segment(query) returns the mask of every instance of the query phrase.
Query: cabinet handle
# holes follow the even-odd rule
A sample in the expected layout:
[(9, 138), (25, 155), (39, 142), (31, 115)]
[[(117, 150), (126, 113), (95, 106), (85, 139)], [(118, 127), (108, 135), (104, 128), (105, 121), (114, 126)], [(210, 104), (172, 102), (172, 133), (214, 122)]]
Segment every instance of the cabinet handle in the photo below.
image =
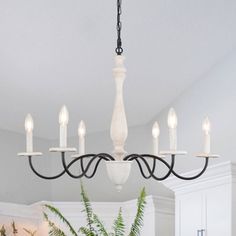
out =
[(199, 230), (197, 230), (197, 236), (204, 236), (205, 230), (203, 229)]

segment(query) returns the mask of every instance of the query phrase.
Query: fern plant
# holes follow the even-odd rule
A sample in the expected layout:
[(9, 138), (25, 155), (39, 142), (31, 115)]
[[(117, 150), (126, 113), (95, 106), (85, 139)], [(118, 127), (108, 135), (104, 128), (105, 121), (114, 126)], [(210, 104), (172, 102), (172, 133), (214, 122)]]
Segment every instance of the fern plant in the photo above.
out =
[(32, 231), (28, 229), (24, 228), (23, 229), (27, 234), (31, 236), (35, 236), (37, 232), (38, 231)]
[(4, 225), (3, 225), (0, 230), (0, 235), (2, 236), (6, 236), (6, 230)]
[[(103, 223), (99, 218), (93, 211), (89, 198), (81, 182), (81, 193), (82, 201), (84, 208), (83, 212), (86, 214), (86, 220), (87, 222), (86, 226), (80, 228), (77, 232), (59, 210), (52, 206), (48, 204), (44, 205), (45, 209), (52, 213), (54, 215), (61, 220), (70, 232), (72, 236), (78, 236), (79, 233), (85, 236), (125, 236), (125, 225), (122, 214), (122, 209), (120, 209), (118, 215), (113, 224), (112, 228), (113, 232), (109, 233)], [(129, 236), (139, 236), (143, 223), (144, 212), (146, 203), (146, 195), (145, 188), (143, 188), (139, 196), (137, 203), (137, 210), (135, 218), (130, 230)], [(44, 211), (44, 217), (48, 224), (49, 228), (49, 236), (66, 236), (65, 232), (61, 229), (53, 222), (49, 218), (48, 214)]]
[[(16, 226), (15, 221), (13, 221), (9, 227), (10, 229), (11, 227), (11, 231), (13, 235), (17, 235), (18, 234), (18, 230)], [(6, 229), (4, 225), (3, 224), (0, 228), (0, 236), (6, 236), (8, 235)], [(32, 231), (28, 229), (24, 228), (23, 227), (23, 231), (29, 235), (32, 236), (36, 236), (37, 231)]]
[(13, 221), (11, 225), (13, 234), (15, 236), (18, 232), (18, 230), (17, 230), (15, 222)]
[(117, 219), (114, 222), (113, 228), (114, 232), (112, 235), (115, 236), (123, 236), (125, 233), (125, 226), (122, 214), (122, 209), (120, 208)]

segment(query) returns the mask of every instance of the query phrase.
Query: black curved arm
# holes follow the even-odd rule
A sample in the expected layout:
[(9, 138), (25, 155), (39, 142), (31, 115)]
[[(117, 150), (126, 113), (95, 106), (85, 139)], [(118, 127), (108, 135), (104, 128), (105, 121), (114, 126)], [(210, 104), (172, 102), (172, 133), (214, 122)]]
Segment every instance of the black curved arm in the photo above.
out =
[[(144, 154), (140, 155), (136, 154), (134, 154), (126, 157), (125, 159), (130, 160), (135, 160), (137, 163), (139, 167), (140, 171), (142, 175), (145, 179), (153, 178), (158, 181), (162, 181), (169, 177), (173, 170), (175, 162), (175, 155), (172, 155), (171, 160), (171, 165), (169, 165), (166, 161), (159, 157), (154, 155)], [(165, 164), (168, 168), (169, 169), (167, 173), (162, 177), (159, 177), (154, 174), (154, 173), (156, 169), (156, 160), (158, 160)], [(144, 172), (141, 164), (139, 160), (140, 158), (145, 165), (149, 173), (148, 177)], [(153, 166), (151, 170), (150, 166), (145, 157), (148, 157), (153, 159)]]
[[(88, 154), (80, 156), (71, 161), (67, 166), (65, 158), (65, 154), (66, 153), (62, 152), (62, 163), (65, 171), (70, 177), (78, 179), (84, 177), (91, 178), (95, 175), (101, 160), (111, 161), (112, 160), (116, 160), (110, 155), (105, 153), (95, 154)], [(77, 175), (72, 174), (69, 170), (69, 169), (76, 161), (80, 161), (82, 173)], [(87, 173), (89, 169), (92, 164), (98, 157), (98, 160), (96, 164), (94, 170), (91, 175), (87, 175)], [(84, 168), (83, 161), (84, 158), (91, 158), (86, 167), (87, 168)]]
[[(66, 172), (70, 177), (75, 178), (81, 178), (85, 176), (87, 178), (93, 178), (96, 173), (99, 165), (102, 160), (107, 160), (105, 161), (114, 160), (114, 159), (111, 155), (103, 153), (99, 154), (88, 154), (78, 157), (73, 160), (67, 165), (66, 163), (65, 156), (65, 152), (62, 152), (61, 154), (62, 158), (62, 162), (64, 170), (60, 173), (54, 176), (46, 176), (41, 174), (34, 168), (32, 160), (32, 156), (28, 156), (29, 164), (32, 171), (39, 177), (43, 179), (49, 180), (53, 180), (59, 178), (65, 174)], [(70, 172), (69, 169), (75, 162), (79, 161), (80, 160), (81, 161), (81, 165), (82, 173), (78, 175), (75, 175)], [(98, 157), (97, 163), (96, 161), (95, 167), (92, 173), (93, 174), (88, 175), (87, 173), (89, 169), (92, 164)], [(85, 169), (84, 167), (83, 162), (83, 159), (87, 158), (91, 158), (92, 156), (92, 158), (87, 165)]]
[(51, 177), (42, 175), (37, 172), (34, 167), (32, 161), (32, 156), (30, 156), (28, 157), (30, 168), (31, 166), (31, 170), (39, 177), (43, 179), (50, 180), (56, 179), (62, 176), (67, 172), (64, 170), (60, 173), (57, 175)]
[(98, 159), (95, 165), (95, 167), (92, 173), (93, 174), (88, 175), (85, 171), (84, 166), (84, 161), (82, 157), (80, 160), (80, 164), (82, 172), (86, 173), (84, 174), (84, 178), (85, 177), (89, 179), (93, 178), (96, 173), (97, 170), (99, 165), (102, 160), (101, 158)]
[[(157, 156), (148, 154), (144, 154), (140, 155), (136, 154), (133, 154), (126, 156), (124, 160), (131, 160), (129, 161), (135, 160), (137, 163), (139, 167), (140, 171), (142, 175), (145, 179), (154, 178), (155, 180), (162, 181), (166, 179), (170, 176), (171, 173), (178, 178), (184, 180), (193, 180), (198, 178), (204, 174), (208, 166), (209, 162), (209, 157), (205, 157), (205, 163), (203, 168), (201, 172), (194, 176), (188, 177), (182, 176), (178, 174), (174, 171), (175, 157), (175, 155), (171, 155), (171, 165), (161, 158)], [(168, 173), (164, 176), (162, 177), (158, 177), (154, 175), (155, 168), (151, 169), (148, 163), (145, 158), (145, 157), (154, 158), (152, 159), (157, 160), (161, 162), (169, 169)], [(139, 160), (137, 159), (141, 159), (146, 167), (149, 173), (148, 177), (144, 172), (141, 164)]]
[(196, 175), (191, 177), (187, 177), (181, 176), (178, 174), (173, 170), (172, 173), (178, 178), (184, 180), (193, 180), (198, 178), (203, 175), (207, 168), (209, 163), (209, 157), (205, 157), (205, 164), (202, 170), (199, 174)]
[[(182, 176), (178, 174), (174, 171), (175, 159), (175, 155), (171, 155), (171, 164), (170, 164), (162, 158), (154, 155), (146, 154), (132, 154), (125, 157), (123, 161), (136, 161), (142, 175), (146, 179), (153, 178), (158, 181), (162, 181), (168, 178), (172, 174), (178, 178), (184, 180), (193, 180), (200, 177), (206, 170), (208, 166), (209, 162), (209, 157), (205, 157), (205, 163), (203, 169), (197, 175), (189, 177)], [(39, 177), (43, 179), (51, 180), (59, 178), (66, 173), (71, 177), (77, 179), (85, 177), (90, 179), (94, 177), (100, 164), (102, 160), (109, 161), (116, 161), (111, 155), (106, 153), (94, 154), (86, 154), (78, 157), (73, 160), (68, 164), (66, 164), (65, 152), (61, 152), (62, 163), (64, 170), (60, 173), (54, 176), (45, 176), (39, 173), (34, 167), (32, 161), (32, 156), (28, 156), (29, 163), (30, 167), (35, 174)], [(158, 177), (155, 173), (157, 160), (161, 162), (170, 170), (162, 177)], [(70, 167), (76, 162), (80, 161), (81, 173), (76, 175), (70, 172)], [(89, 175), (88, 172), (94, 161), (96, 161), (93, 171)], [(153, 160), (151, 167), (146, 158), (154, 159)], [(144, 173), (142, 163), (147, 170), (148, 174)], [(84, 159), (86, 159), (90, 158), (85, 167)]]

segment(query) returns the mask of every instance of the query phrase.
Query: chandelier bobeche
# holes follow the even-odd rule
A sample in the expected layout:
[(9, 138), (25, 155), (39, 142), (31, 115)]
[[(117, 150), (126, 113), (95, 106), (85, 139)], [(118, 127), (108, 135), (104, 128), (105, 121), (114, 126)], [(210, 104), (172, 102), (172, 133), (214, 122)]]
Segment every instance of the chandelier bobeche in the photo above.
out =
[[(67, 145), (67, 127), (69, 119), (69, 114), (66, 106), (63, 106), (59, 114), (60, 134), (60, 147), (56, 148), (50, 148), (50, 152), (56, 152), (60, 153), (63, 167), (63, 170), (55, 176), (45, 176), (41, 174), (34, 168), (33, 159), (37, 156), (41, 156), (42, 152), (34, 152), (33, 147), (33, 132), (34, 124), (32, 116), (28, 114), (25, 119), (26, 141), (26, 152), (17, 154), (20, 156), (28, 156), (29, 164), (34, 173), (41, 178), (50, 180), (59, 178), (65, 174), (77, 179), (84, 177), (89, 179), (94, 177), (101, 161), (105, 161), (109, 178), (115, 185), (118, 190), (121, 190), (123, 185), (128, 179), (130, 172), (132, 163), (136, 162), (140, 170), (141, 175), (146, 179), (152, 178), (158, 181), (166, 180), (172, 174), (181, 179), (186, 180), (192, 180), (198, 178), (204, 173), (208, 166), (209, 158), (215, 158), (219, 156), (210, 153), (210, 121), (206, 117), (202, 126), (204, 133), (204, 150), (202, 154), (197, 155), (197, 157), (202, 157), (205, 161), (204, 167), (197, 175), (189, 177), (181, 176), (174, 171), (175, 159), (177, 155), (185, 155), (186, 151), (177, 151), (177, 116), (173, 108), (169, 109), (168, 120), (170, 147), (170, 151), (159, 151), (159, 139), (160, 131), (158, 123), (155, 122), (152, 129), (153, 143), (153, 154), (127, 154), (124, 148), (128, 133), (128, 129), (123, 98), (123, 83), (126, 76), (126, 70), (124, 66), (124, 60), (121, 36), (121, 0), (117, 0), (117, 44), (115, 62), (115, 67), (113, 73), (116, 84), (116, 96), (110, 132), (114, 148), (112, 155), (107, 153), (91, 154), (86, 154), (85, 149), (85, 138), (86, 130), (85, 123), (81, 121), (78, 128), (79, 142), (79, 152), (76, 154), (76, 148), (69, 148)], [(163, 176), (157, 176), (157, 161), (168, 167), (167, 173)], [(80, 165), (79, 173), (72, 173), (70, 167), (75, 164)], [(73, 153), (71, 161), (66, 160), (66, 154)], [(171, 157), (170, 164), (164, 159), (167, 155)]]

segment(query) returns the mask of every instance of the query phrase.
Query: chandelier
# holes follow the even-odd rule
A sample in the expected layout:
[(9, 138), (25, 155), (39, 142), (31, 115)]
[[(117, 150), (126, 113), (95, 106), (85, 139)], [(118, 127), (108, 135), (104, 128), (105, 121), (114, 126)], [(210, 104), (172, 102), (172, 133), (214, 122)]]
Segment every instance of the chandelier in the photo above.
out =
[[(127, 154), (124, 148), (128, 133), (128, 129), (123, 98), (123, 83), (126, 76), (126, 70), (124, 66), (124, 60), (121, 36), (121, 31), (122, 27), (121, 20), (121, 0), (117, 0), (117, 42), (115, 62), (115, 67), (113, 73), (116, 84), (116, 95), (110, 131), (111, 138), (113, 142), (114, 149), (112, 154), (105, 153), (89, 154), (85, 153), (85, 140), (86, 128), (85, 123), (81, 121), (78, 128), (79, 144), (79, 152), (74, 148), (67, 147), (67, 127), (69, 119), (69, 114), (66, 105), (62, 107), (59, 114), (60, 134), (60, 144), (58, 148), (50, 148), (49, 152), (56, 152), (60, 154), (63, 168), (61, 172), (53, 176), (45, 176), (39, 173), (35, 168), (33, 164), (33, 159), (37, 156), (41, 156), (42, 152), (35, 152), (33, 149), (33, 132), (34, 124), (32, 116), (28, 114), (25, 119), (26, 141), (26, 152), (22, 153), (18, 153), (18, 156), (24, 156), (28, 157), (29, 164), (31, 169), (38, 177), (49, 180), (57, 179), (66, 174), (73, 178), (78, 179), (84, 177), (90, 179), (94, 177), (101, 162), (105, 160), (108, 176), (115, 185), (118, 191), (122, 189), (123, 184), (127, 181), (131, 170), (131, 166), (134, 161), (137, 164), (141, 174), (146, 179), (154, 179), (158, 181), (162, 181), (168, 178), (171, 174), (183, 180), (192, 180), (201, 176), (207, 169), (209, 162), (209, 158), (215, 158), (219, 156), (211, 154), (210, 147), (210, 122), (207, 117), (204, 119), (202, 127), (204, 134), (204, 151), (196, 156), (205, 160), (202, 170), (195, 176), (183, 176), (175, 172), (174, 168), (176, 156), (188, 154), (184, 151), (177, 150), (177, 116), (175, 111), (172, 107), (169, 111), (167, 121), (169, 129), (169, 135), (170, 147), (168, 151), (163, 151), (159, 152), (159, 139), (160, 131), (158, 123), (155, 122), (152, 129), (153, 143), (153, 152), (150, 154)], [(163, 176), (157, 176), (157, 163), (161, 163), (168, 168), (166, 172)], [(79, 167), (79, 173), (72, 173), (71, 167), (77, 163)], [(68, 162), (66, 155), (70, 154), (71, 159)], [(170, 156), (170, 163), (164, 158)]]

